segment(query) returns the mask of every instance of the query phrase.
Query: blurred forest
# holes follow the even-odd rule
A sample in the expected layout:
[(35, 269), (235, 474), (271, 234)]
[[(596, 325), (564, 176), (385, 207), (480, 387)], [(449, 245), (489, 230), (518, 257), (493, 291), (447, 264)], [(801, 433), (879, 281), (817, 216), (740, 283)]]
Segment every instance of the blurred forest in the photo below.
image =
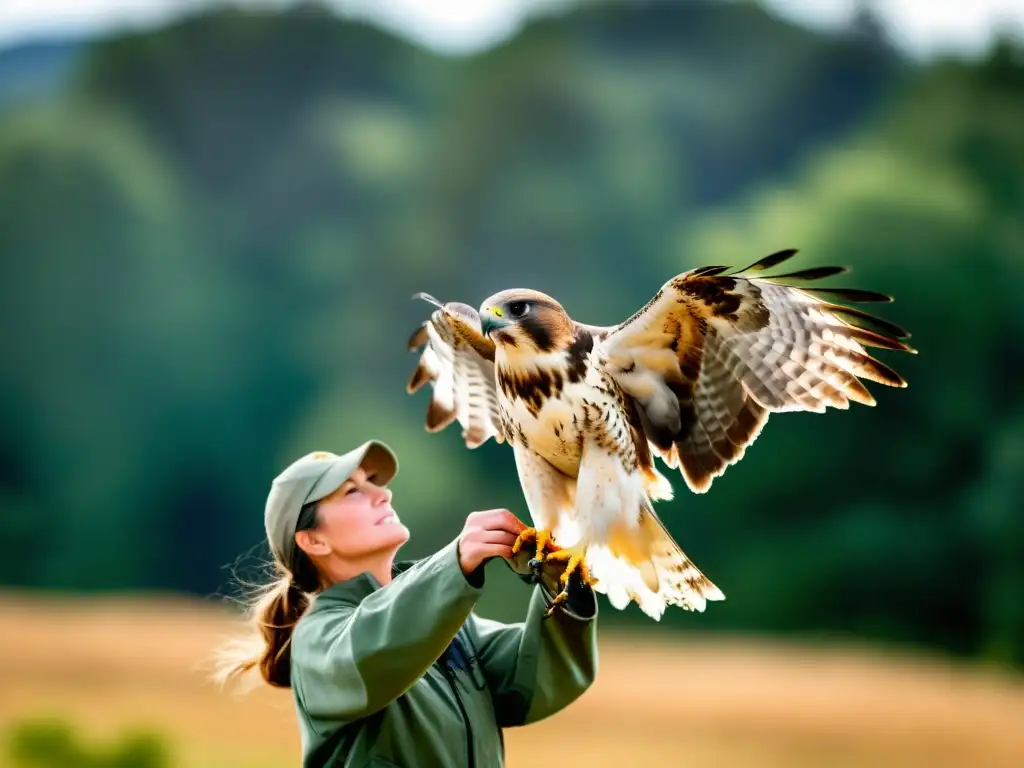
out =
[[(906, 391), (873, 387), (878, 407), (773, 417), (744, 460), (697, 497), (673, 474), (676, 498), (658, 509), (681, 545), (729, 598), (700, 616), (671, 611), (657, 628), (634, 607), (618, 614), (603, 602), (602, 621), (660, 632), (747, 631), (818, 637), (854, 637), (1024, 665), (1024, 342), (1024, 161), (1024, 48), (1003, 41), (983, 61), (914, 64), (899, 56), (869, 14), (839, 35), (783, 23), (753, 3), (684, 3), (607, 3), (533, 21), (515, 39), (479, 55), (446, 58), (310, 5), (282, 13), (214, 10), (160, 30), (40, 52), (0, 52), (0, 493), (0, 585), (60, 591), (171, 590), (211, 597), (231, 592), (232, 573), (264, 557), (262, 510), (270, 481), (290, 460), (312, 449), (343, 451), (371, 436), (389, 441), (401, 456), (394, 505), (414, 534), (403, 555), (422, 556), (455, 537), (468, 511), (502, 505), (527, 516), (507, 445), (465, 450), (457, 426), (433, 436), (422, 429), (427, 395), (404, 393), (414, 362), (405, 340), (431, 308), (410, 298), (416, 290), (475, 305), (500, 288), (532, 287), (554, 295), (582, 322), (611, 325), (633, 313), (671, 276), (706, 263), (743, 265), (781, 248), (800, 248), (796, 266), (842, 263), (854, 271), (836, 282), (895, 295), (879, 314), (910, 329), (918, 355), (881, 354), (911, 382)], [(496, 578), (485, 602), (490, 615), (510, 619), (525, 599), (521, 583)], [(10, 71), (33, 87), (4, 87)]]

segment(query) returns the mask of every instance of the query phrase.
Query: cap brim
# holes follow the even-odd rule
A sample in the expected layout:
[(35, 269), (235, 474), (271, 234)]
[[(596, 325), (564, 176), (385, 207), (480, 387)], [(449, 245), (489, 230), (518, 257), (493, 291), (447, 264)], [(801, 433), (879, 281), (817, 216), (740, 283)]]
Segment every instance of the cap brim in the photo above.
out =
[(362, 467), (371, 481), (380, 486), (386, 485), (397, 474), (398, 464), (396, 456), (387, 445), (379, 441), (369, 441), (358, 448), (333, 459), (331, 465), (317, 481), (307, 496), (304, 503), (318, 501), (333, 493), (344, 484), (358, 468)]
[(397, 457), (386, 444), (378, 441), (370, 441), (366, 446), (366, 451), (358, 466), (363, 466), (370, 480), (380, 487), (389, 483), (397, 473), (398, 469)]

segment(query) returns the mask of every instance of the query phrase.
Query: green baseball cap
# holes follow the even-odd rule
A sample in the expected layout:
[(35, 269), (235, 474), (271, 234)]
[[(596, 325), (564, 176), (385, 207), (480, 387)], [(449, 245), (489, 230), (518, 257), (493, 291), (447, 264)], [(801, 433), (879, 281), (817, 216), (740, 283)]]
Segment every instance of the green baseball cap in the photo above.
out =
[(295, 461), (273, 480), (265, 508), (265, 525), (268, 542), (275, 557), (286, 567), (291, 568), (295, 548), (294, 535), (300, 512), (304, 505), (322, 499), (337, 490), (361, 465), (377, 485), (386, 485), (398, 471), (397, 459), (393, 451), (382, 442), (371, 440), (348, 452), (340, 455), (325, 451), (312, 452)]

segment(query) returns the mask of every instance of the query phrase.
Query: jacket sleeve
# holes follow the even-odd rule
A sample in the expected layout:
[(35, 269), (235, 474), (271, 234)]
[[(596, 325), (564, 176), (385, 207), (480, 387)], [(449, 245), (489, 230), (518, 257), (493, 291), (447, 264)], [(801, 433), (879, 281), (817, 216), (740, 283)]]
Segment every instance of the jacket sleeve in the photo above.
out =
[(506, 624), (474, 616), (472, 625), (476, 641), (478, 658), (492, 694), (499, 727), (524, 725), (538, 721), (563, 709), (582, 695), (594, 681), (597, 671), (596, 600), (591, 589), (580, 586), (572, 596), (567, 610), (560, 605), (548, 619), (545, 614), (551, 603), (551, 595), (541, 584), (534, 588), (525, 621), (517, 624)]
[(292, 650), (292, 682), (307, 714), (320, 720), (349, 721), (367, 716), (389, 704), (412, 686), (444, 651), (468, 617), (482, 590), (464, 575), (458, 561), (457, 540), (396, 577), (390, 584), (367, 595), (357, 606), (322, 611), (310, 616), (308, 625), (297, 627)]

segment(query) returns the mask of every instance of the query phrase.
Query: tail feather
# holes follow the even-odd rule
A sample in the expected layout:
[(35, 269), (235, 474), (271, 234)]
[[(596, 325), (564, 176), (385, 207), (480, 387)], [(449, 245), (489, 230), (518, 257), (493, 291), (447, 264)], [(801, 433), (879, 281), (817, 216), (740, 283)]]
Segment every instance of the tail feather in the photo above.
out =
[[(574, 542), (583, 551), (590, 574), (596, 579), (595, 589), (605, 594), (614, 607), (622, 609), (632, 600), (650, 617), (659, 620), (668, 605), (676, 605), (688, 610), (703, 611), (708, 600), (724, 600), (722, 592), (706, 578), (675, 542), (654, 511), (651, 498), (666, 498), (671, 492), (671, 484), (652, 467), (626, 467), (620, 457), (596, 445), (587, 445), (583, 451), (577, 481), (573, 516), (579, 536)], [(555, 542), (561, 547), (569, 544), (558, 535)]]
[(605, 594), (615, 609), (622, 609), (632, 600), (650, 617), (659, 621), (667, 606), (672, 605), (703, 613), (708, 601), (725, 600), (724, 594), (696, 566), (673, 539), (650, 505), (646, 503), (641, 511), (638, 523), (634, 525), (620, 523), (610, 531), (607, 544), (590, 546), (587, 553), (588, 566), (598, 581), (594, 589)]

